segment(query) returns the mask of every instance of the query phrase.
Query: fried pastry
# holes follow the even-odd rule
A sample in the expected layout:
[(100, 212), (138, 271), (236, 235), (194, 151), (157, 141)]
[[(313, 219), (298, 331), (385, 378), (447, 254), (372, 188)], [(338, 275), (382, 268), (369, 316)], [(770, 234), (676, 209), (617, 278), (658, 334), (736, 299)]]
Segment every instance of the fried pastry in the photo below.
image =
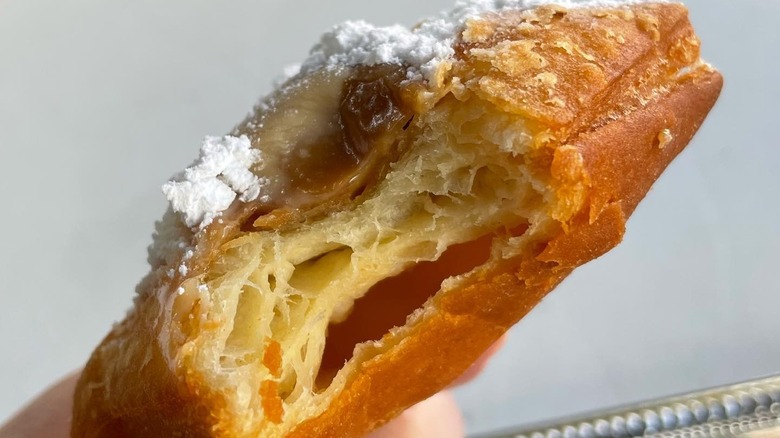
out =
[(227, 136), (206, 138), (197, 161), (163, 187), (172, 207), (159, 224), (150, 253), (151, 273), (139, 285), (133, 308), (95, 350), (76, 388), (73, 437), (361, 437), (452, 382), (497, 339), (577, 267), (604, 254), (621, 241), (627, 219), (663, 170), (689, 142), (720, 94), (722, 76), (700, 58), (700, 43), (681, 4), (665, 2), (474, 0), (407, 30), (400, 27), (378, 28), (362, 22), (345, 23), (325, 35), (301, 67)]

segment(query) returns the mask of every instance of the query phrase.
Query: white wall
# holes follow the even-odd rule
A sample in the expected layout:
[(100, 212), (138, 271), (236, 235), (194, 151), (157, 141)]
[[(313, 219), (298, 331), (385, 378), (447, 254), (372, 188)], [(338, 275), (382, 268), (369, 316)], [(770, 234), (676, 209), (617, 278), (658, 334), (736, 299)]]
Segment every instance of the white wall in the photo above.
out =
[[(203, 135), (226, 133), (268, 88), (285, 65), (301, 60), (322, 30), (346, 18), (364, 18), (380, 24), (407, 23), (446, 7), (451, 0), (335, 1), (300, 1), (90, 0), (5, 0), (0, 6), (0, 353), (0, 419), (5, 418), (55, 378), (80, 366), (94, 346), (130, 304), (134, 285), (146, 270), (145, 251), (154, 223), (166, 207), (158, 186), (194, 157)], [(632, 219), (624, 245), (576, 273), (512, 332), (510, 341), (481, 378), (457, 393), (472, 432), (537, 421), (630, 401), (780, 372), (780, 347), (777, 342), (780, 287), (774, 271), (780, 263), (780, 170), (778, 57), (780, 2), (769, 0), (689, 0), (693, 19), (703, 39), (705, 55), (724, 72), (727, 82), (721, 101), (690, 148), (670, 167)]]

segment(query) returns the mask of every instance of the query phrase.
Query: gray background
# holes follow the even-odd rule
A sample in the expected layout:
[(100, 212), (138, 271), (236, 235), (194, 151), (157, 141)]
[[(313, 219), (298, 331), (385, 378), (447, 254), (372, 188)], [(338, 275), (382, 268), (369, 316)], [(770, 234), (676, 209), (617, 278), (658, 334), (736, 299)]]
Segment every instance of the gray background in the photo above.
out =
[[(146, 271), (145, 252), (155, 222), (166, 208), (159, 185), (194, 158), (203, 135), (226, 133), (289, 64), (301, 60), (322, 31), (345, 18), (364, 18), (379, 24), (408, 23), (448, 6), (451, 0), (324, 1), (63, 0), (6, 0), (0, 3), (0, 382), (0, 421), (56, 378), (82, 365), (95, 344), (130, 305), (134, 285)], [(722, 70), (728, 82), (720, 102), (692, 145), (667, 171), (630, 222), (625, 242), (617, 250), (581, 269), (511, 332), (509, 343), (480, 378), (457, 393), (471, 431), (484, 431), (758, 376), (780, 371), (778, 267), (780, 263), (780, 176), (778, 51), (780, 46), (780, 1), (690, 0), (691, 15), (704, 42), (704, 55)]]

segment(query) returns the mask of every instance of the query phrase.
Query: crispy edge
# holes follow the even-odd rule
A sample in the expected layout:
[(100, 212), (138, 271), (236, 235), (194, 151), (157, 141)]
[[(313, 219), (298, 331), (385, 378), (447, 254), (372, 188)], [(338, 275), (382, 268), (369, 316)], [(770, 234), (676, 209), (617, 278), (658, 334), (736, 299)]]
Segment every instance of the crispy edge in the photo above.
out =
[(113, 329), (92, 354), (81, 375), (75, 391), (71, 436), (75, 438), (196, 437), (212, 437), (214, 432), (235, 430), (235, 426), (225, 423), (232, 417), (226, 409), (223, 399), (201, 391), (205, 383), (184, 364), (172, 369), (160, 348), (159, 336), (162, 325), (175, 322), (163, 320), (159, 303), (152, 293), (136, 297), (135, 307), (127, 317)]

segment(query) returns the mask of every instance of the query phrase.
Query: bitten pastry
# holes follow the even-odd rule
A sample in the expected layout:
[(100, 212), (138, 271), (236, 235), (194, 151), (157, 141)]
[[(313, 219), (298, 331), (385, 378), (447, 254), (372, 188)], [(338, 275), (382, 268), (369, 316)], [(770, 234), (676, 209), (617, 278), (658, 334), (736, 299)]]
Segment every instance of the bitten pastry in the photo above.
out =
[(159, 224), (150, 252), (151, 274), (139, 285), (133, 309), (97, 347), (76, 389), (72, 437), (357, 437), (377, 428), (411, 405), (441, 390), (467, 369), (479, 355), (577, 267), (605, 253), (621, 241), (626, 220), (664, 169), (691, 139), (720, 93), (722, 77), (700, 58), (699, 43), (681, 4), (661, 2), (481, 0), (457, 4), (454, 10), (420, 23), (414, 29), (374, 27), (362, 22), (345, 23), (326, 34), (299, 69), (228, 136), (206, 138), (199, 159), (163, 187), (172, 207)]

